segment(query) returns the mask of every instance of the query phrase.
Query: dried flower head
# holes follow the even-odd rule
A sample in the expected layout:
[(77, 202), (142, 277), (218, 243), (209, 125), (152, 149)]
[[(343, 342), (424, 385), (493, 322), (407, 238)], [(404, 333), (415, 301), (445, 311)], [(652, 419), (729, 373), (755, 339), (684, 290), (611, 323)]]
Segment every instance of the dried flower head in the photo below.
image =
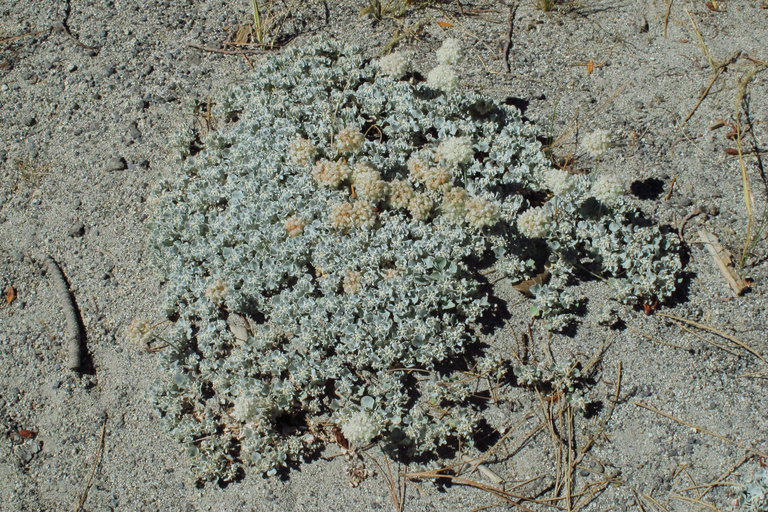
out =
[(306, 221), (302, 218), (298, 216), (294, 215), (285, 220), (283, 225), (289, 237), (296, 237), (302, 234), (304, 229), (306, 225)]
[(215, 304), (221, 304), (225, 300), (227, 293), (227, 289), (226, 285), (224, 281), (220, 279), (216, 279), (207, 286), (205, 290), (205, 296)]
[(138, 318), (134, 318), (125, 330), (125, 336), (128, 341), (146, 348), (153, 339), (154, 338), (152, 325), (146, 321)]

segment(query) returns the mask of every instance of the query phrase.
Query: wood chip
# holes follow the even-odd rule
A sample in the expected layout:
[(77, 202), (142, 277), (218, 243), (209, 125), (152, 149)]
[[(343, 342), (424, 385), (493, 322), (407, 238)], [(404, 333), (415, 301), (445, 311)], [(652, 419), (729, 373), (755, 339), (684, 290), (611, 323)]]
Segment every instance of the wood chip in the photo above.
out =
[(717, 266), (736, 295), (742, 295), (746, 290), (750, 288), (750, 284), (740, 277), (735, 271), (733, 267), (734, 256), (722, 246), (716, 236), (701, 227), (698, 231), (700, 239), (705, 245)]

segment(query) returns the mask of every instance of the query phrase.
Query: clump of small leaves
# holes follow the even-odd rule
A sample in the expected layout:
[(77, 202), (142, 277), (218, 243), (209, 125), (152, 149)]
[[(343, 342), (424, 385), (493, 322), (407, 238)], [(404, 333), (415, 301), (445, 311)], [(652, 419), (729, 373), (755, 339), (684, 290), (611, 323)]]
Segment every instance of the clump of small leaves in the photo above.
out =
[(552, 279), (537, 287), (533, 311), (553, 330), (567, 326), (577, 300), (565, 290), (583, 267), (605, 278), (620, 302), (634, 303), (670, 297), (680, 266), (675, 243), (624, 201), (622, 183), (611, 176), (574, 176), (550, 167), (532, 128), (515, 108), (453, 86), (458, 42), (450, 40), (438, 53), (441, 80), (419, 82), (401, 55), (377, 61), (334, 43), (317, 41), (267, 58), (247, 80), (227, 88), (212, 109), (216, 119), (237, 120), (208, 135), (199, 153), (182, 152), (180, 174), (159, 185), (150, 233), (150, 252), (165, 281), (167, 316), (173, 323), (163, 332), (168, 379), (157, 384), (157, 404), (173, 436), (186, 445), (197, 478), (231, 480), (243, 464), (270, 475), (317, 452), (330, 428), (353, 449), (375, 442), (394, 454), (427, 459), (448, 448), (471, 445), (479, 412), (471, 396), (475, 389), (454, 361), (498, 368), (497, 358), (473, 353), (474, 327), (491, 306), (478, 269), (482, 262), (515, 281), (527, 280), (547, 269)]

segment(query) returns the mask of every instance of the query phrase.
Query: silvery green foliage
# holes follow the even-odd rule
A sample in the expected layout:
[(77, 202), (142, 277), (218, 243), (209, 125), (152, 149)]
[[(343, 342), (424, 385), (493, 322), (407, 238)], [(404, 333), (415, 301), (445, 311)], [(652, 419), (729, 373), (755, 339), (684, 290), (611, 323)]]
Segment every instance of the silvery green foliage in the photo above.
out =
[(739, 502), (743, 510), (750, 512), (768, 512), (768, 468), (764, 468), (755, 474), (753, 480), (744, 490)]
[(586, 386), (582, 377), (579, 363), (574, 361), (546, 364), (542, 362), (516, 365), (514, 371), (517, 383), (523, 386), (535, 388), (549, 396), (563, 395), (566, 400), (577, 410), (583, 413), (592, 402), (589, 391)]
[[(267, 58), (249, 79), (228, 89), (213, 111), (218, 120), (236, 120), (229, 128), (208, 136), (200, 153), (184, 155), (180, 176), (159, 186), (151, 229), (150, 251), (166, 282), (166, 307), (174, 326), (166, 333), (168, 382), (157, 383), (157, 403), (174, 436), (187, 445), (196, 476), (206, 479), (231, 479), (242, 462), (270, 475), (318, 450), (317, 425), (337, 425), (351, 437), (352, 447), (370, 441), (412, 456), (429, 455), (445, 445), (470, 444), (477, 413), (470, 401), (473, 385), (450, 361), (475, 359), (467, 351), (474, 325), (490, 307), (479, 281), (475, 262), (488, 260), (515, 280), (531, 278), (546, 262), (554, 278), (540, 292), (538, 313), (556, 329), (574, 300), (563, 290), (576, 265), (588, 264), (616, 278), (618, 298), (629, 302), (651, 297), (666, 298), (672, 292), (679, 264), (672, 241), (652, 228), (635, 223), (635, 212), (620, 199), (608, 206), (591, 198), (589, 177), (558, 177), (557, 196), (550, 196), (545, 177), (550, 170), (531, 126), (523, 121), (518, 110), (466, 91), (446, 94), (410, 79), (395, 80), (359, 53), (330, 43), (317, 42)], [(552, 223), (543, 238), (529, 239), (517, 229), (517, 215), (534, 206), (545, 210)], [(497, 366), (481, 359), (481, 365), (503, 373)]]

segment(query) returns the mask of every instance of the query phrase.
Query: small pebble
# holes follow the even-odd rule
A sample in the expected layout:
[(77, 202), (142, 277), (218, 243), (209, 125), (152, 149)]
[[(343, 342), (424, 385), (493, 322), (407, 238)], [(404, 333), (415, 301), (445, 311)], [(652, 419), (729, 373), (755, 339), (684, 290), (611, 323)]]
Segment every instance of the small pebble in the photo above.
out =
[(85, 227), (84, 223), (80, 221), (76, 221), (69, 229), (68, 234), (71, 237), (82, 237), (85, 233)]
[(135, 121), (131, 123), (130, 123), (128, 128), (128, 132), (132, 140), (140, 140), (141, 138), (141, 134), (140, 130), (139, 130), (136, 122)]
[(636, 25), (637, 26), (637, 30), (642, 33), (645, 33), (649, 31), (649, 24), (645, 16), (641, 16)]
[(105, 169), (107, 172), (118, 171), (127, 169), (127, 164), (126, 160), (122, 157), (114, 156), (108, 160)]

